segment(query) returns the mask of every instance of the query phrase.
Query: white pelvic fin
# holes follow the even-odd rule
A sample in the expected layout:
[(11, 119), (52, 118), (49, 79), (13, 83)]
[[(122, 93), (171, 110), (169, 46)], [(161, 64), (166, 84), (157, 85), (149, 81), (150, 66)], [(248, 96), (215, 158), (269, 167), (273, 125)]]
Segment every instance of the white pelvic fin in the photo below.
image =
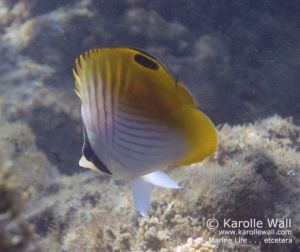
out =
[(142, 216), (147, 216), (148, 206), (149, 208), (150, 203), (152, 187), (152, 185), (141, 179), (138, 179), (131, 181), (131, 188), (134, 202), (135, 208), (139, 211)]
[(153, 185), (161, 187), (174, 189), (178, 189), (183, 188), (180, 186), (166, 174), (160, 171), (156, 171), (141, 177), (138, 179), (131, 181), (131, 188), (135, 207), (140, 213), (143, 217), (147, 216), (147, 213), (150, 203), (152, 187)]
[(83, 167), (84, 168), (92, 169), (98, 171), (99, 171), (93, 163), (89, 161), (83, 156), (82, 155), (79, 162), (79, 166)]
[(183, 187), (180, 186), (172, 179), (165, 173), (161, 171), (156, 171), (141, 177), (141, 179), (147, 182), (156, 186), (167, 188), (175, 189), (179, 189)]

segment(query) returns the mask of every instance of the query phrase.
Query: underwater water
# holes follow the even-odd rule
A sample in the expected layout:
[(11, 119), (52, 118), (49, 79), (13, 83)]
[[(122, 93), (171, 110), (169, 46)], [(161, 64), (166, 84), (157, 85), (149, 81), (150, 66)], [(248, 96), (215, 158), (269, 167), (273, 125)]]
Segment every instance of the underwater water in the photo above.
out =
[[(72, 0), (68, 1), (18, 0), (0, 0), (0, 252), (71, 251), (119, 251), (252, 251), (293, 252), (300, 251), (300, 74), (300, 2), (296, 0), (286, 1), (273, 0), (261, 1), (151, 0)], [(217, 151), (202, 162), (164, 170), (183, 188), (178, 191), (155, 187), (147, 217), (142, 217), (134, 208), (129, 184), (121, 178), (81, 168), (78, 164), (83, 141), (80, 100), (75, 96), (73, 70), (77, 56), (90, 49), (117, 46), (139, 48), (158, 58), (172, 73), (175, 79), (184, 83), (196, 99), (200, 108), (217, 125), (219, 137)]]

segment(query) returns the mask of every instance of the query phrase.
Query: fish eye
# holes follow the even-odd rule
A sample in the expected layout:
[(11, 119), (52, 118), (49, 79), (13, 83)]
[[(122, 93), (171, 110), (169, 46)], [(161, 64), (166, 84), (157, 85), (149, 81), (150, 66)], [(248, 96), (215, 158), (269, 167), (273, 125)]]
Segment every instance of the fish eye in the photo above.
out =
[(152, 70), (158, 70), (159, 67), (158, 64), (146, 57), (140, 54), (136, 54), (134, 57), (135, 62), (136, 62), (140, 65), (144, 67), (148, 68)]

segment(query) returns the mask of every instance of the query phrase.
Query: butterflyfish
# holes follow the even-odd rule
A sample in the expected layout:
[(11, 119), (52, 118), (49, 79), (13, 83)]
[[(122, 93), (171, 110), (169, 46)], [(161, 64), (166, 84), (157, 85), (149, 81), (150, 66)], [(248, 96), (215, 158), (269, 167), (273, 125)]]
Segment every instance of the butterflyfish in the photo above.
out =
[(79, 162), (80, 166), (119, 176), (129, 181), (131, 186), (132, 194), (135, 207), (143, 216), (147, 215), (153, 185), (161, 187), (176, 189), (182, 188), (164, 172), (165, 168), (188, 165), (200, 161), (214, 153), (217, 145), (217, 132), (215, 126), (207, 116), (197, 108), (197, 103), (188, 89), (180, 82), (154, 57), (144, 51), (132, 48), (101, 48), (99, 49), (89, 50), (76, 59), (76, 65), (73, 71), (76, 86), (75, 91), (81, 101), (81, 113), (83, 124), (84, 141), (82, 151), (82, 156)]

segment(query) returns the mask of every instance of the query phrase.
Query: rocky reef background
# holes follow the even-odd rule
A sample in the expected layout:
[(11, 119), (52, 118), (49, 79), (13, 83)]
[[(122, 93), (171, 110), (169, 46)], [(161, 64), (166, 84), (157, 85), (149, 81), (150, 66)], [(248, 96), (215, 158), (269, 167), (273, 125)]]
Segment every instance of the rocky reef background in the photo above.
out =
[[(255, 217), (259, 219), (290, 217), (293, 222), (293, 244), (229, 245), (208, 247), (212, 251), (300, 251), (300, 207), (299, 203), (300, 141), (299, 133), (300, 115), (299, 95), (300, 91), (300, 3), (296, 1), (169, 1), (119, 0), (109, 1), (87, 0), (55, 1), (31, 0), (0, 0), (0, 197), (0, 251), (172, 251), (176, 247), (185, 244), (188, 238), (202, 237), (207, 239), (218, 235), (205, 227), (205, 219), (234, 217), (240, 220)], [(116, 178), (80, 169), (78, 165), (81, 149), (82, 133), (78, 100), (75, 96), (71, 70), (78, 55), (88, 49), (106, 46), (129, 46), (144, 49), (161, 59), (173, 71), (177, 79), (184, 81), (199, 100), (199, 104), (220, 128), (220, 144), (215, 156), (200, 164), (169, 170), (170, 175), (186, 188), (178, 191), (156, 190), (148, 218), (142, 218), (133, 210), (128, 185)]]

